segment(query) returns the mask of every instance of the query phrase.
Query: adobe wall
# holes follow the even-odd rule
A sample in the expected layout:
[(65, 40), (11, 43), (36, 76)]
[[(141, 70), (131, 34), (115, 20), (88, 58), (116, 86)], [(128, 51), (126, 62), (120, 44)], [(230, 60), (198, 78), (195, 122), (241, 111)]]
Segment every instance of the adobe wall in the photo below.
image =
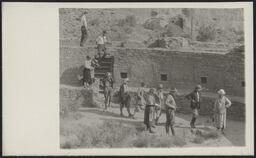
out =
[[(220, 88), (224, 88), (227, 92), (229, 94), (241, 96), (244, 96), (244, 89), (241, 85), (241, 83), (244, 79), (244, 65), (243, 56), (235, 55), (226, 55), (203, 53), (180, 52), (170, 51), (157, 50), (141, 49), (121, 49), (116, 51), (115, 56), (114, 75), (117, 82), (121, 82), (120, 72), (127, 72), (130, 83), (133, 86), (139, 86), (142, 81), (152, 86), (157, 86), (157, 84), (162, 83), (166, 87), (174, 86), (178, 88), (187, 89), (193, 89), (196, 84), (202, 84), (205, 88), (206, 86), (209, 90), (214, 92)], [(206, 75), (207, 79), (207, 83), (203, 85), (201, 82), (201, 77)], [(167, 81), (161, 81), (160, 76), (162, 74), (167, 74)]]
[[(161, 83), (166, 87), (174, 86), (178, 88), (187, 89), (192, 89), (197, 84), (201, 84), (201, 76), (207, 76), (207, 83), (202, 85), (211, 91), (215, 91), (220, 88), (224, 88), (228, 94), (244, 96), (244, 89), (241, 85), (241, 83), (244, 79), (244, 55), (239, 53), (235, 54), (227, 54), (225, 55), (206, 53), (180, 52), (167, 50), (153, 49), (133, 49), (115, 48), (111, 53), (115, 56), (114, 73), (114, 78), (118, 86), (122, 80), (120, 75), (121, 71), (127, 73), (130, 80), (131, 86), (139, 86), (142, 81), (147, 83), (148, 85), (155, 86)], [(82, 74), (82, 68), (86, 54), (92, 55), (96, 52), (95, 48), (70, 48), (60, 47), (60, 84), (81, 85), (77, 79), (77, 74)], [(160, 74), (167, 74), (167, 81), (160, 81)]]

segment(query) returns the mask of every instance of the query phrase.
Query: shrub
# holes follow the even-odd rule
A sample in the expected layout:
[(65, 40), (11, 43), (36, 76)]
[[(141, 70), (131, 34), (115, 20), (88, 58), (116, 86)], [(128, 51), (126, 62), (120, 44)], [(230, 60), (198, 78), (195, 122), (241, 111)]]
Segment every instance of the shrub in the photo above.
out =
[(173, 137), (161, 136), (161, 137), (153, 135), (146, 133), (142, 133), (138, 135), (137, 134), (137, 139), (134, 140), (133, 145), (135, 147), (141, 147), (139, 148), (146, 147), (173, 147), (178, 146), (180, 147), (185, 145), (187, 143), (182, 139), (177, 137)]
[(216, 35), (216, 31), (214, 27), (210, 25), (208, 26), (204, 26), (204, 25), (200, 27), (199, 30), (197, 38), (198, 41), (207, 42), (205, 41), (210, 41), (214, 40)]
[(127, 16), (123, 19), (119, 19), (118, 24), (118, 26), (127, 26), (134, 27), (136, 24), (136, 19), (135, 15), (129, 15)]
[(90, 25), (95, 26), (99, 26), (100, 22), (101, 21), (97, 18), (93, 19), (89, 22)]
[(200, 136), (196, 136), (192, 142), (197, 144), (201, 144), (206, 140), (204, 138)]
[(151, 12), (151, 17), (156, 17), (158, 14), (158, 12), (153, 10)]

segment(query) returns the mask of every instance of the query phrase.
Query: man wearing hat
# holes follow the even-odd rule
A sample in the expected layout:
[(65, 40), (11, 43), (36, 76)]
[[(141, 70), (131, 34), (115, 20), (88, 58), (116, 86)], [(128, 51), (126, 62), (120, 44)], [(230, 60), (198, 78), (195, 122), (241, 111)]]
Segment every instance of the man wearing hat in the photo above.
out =
[(113, 80), (110, 72), (107, 72), (105, 78), (103, 80), (104, 96), (105, 98), (105, 109), (108, 110), (106, 109), (112, 107), (110, 106), (112, 95), (113, 84)]
[(159, 84), (156, 92), (156, 100), (157, 106), (155, 106), (155, 122), (157, 126), (158, 122), (158, 121), (161, 115), (161, 113), (163, 105), (164, 100), (163, 85), (161, 84)]
[(120, 115), (123, 116), (123, 107), (126, 107), (127, 109), (127, 111), (129, 115), (129, 117), (132, 117), (133, 116), (130, 111), (130, 107), (131, 97), (128, 91), (128, 83), (129, 79), (127, 78), (125, 78), (123, 83), (121, 85), (119, 90), (120, 104)]
[(172, 135), (174, 136), (175, 134), (174, 127), (175, 121), (175, 117), (176, 103), (174, 99), (177, 92), (177, 89), (175, 88), (171, 88), (168, 95), (167, 96), (165, 101), (166, 109), (166, 132), (168, 136), (169, 134), (169, 128), (171, 128)]
[(85, 43), (88, 37), (88, 27), (86, 18), (86, 14), (88, 14), (88, 13), (86, 10), (81, 16), (80, 20), (82, 24), (81, 29), (81, 34), (82, 32), (80, 43), (81, 48), (83, 46), (84, 46)]
[(145, 101), (145, 97), (144, 99), (145, 95), (145, 90), (146, 84), (143, 82), (141, 82), (141, 87), (138, 88), (137, 92), (136, 101), (136, 105), (134, 111), (133, 117), (135, 117), (136, 112), (140, 112), (139, 111), (144, 109), (145, 107), (146, 102)]
[(102, 35), (98, 36), (98, 38), (96, 40), (97, 47), (98, 53), (99, 58), (104, 57), (107, 55), (106, 50), (106, 44), (108, 43), (107, 41), (106, 34), (107, 34), (106, 30), (103, 30), (102, 33)]
[(217, 129), (222, 131), (223, 134), (224, 132), (225, 127), (226, 129), (226, 116), (227, 110), (225, 110), (231, 106), (231, 101), (224, 95), (226, 94), (224, 90), (225, 89), (221, 89), (217, 92), (218, 94), (218, 96), (215, 101), (213, 110), (214, 116), (214, 124)]
[(144, 123), (146, 126), (150, 133), (155, 133), (152, 131), (152, 127), (154, 123), (154, 113), (156, 104), (155, 95), (155, 90), (154, 88), (150, 88), (149, 92), (146, 99), (146, 107), (144, 113)]
[(194, 91), (187, 95), (185, 97), (191, 101), (192, 117), (190, 124), (191, 128), (195, 128), (195, 123), (198, 116), (199, 115), (198, 110), (200, 109), (201, 95), (200, 90), (201, 92), (202, 88), (201, 85), (197, 85), (194, 90)]

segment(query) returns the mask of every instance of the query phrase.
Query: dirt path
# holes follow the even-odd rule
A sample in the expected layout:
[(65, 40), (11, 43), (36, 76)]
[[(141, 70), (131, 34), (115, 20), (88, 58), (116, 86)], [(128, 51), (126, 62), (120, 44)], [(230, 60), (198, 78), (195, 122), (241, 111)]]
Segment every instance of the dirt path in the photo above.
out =
[[(135, 126), (139, 126), (143, 125), (143, 121), (144, 113), (140, 112), (136, 114), (135, 119), (127, 118), (128, 114), (126, 110), (127, 109), (124, 109), (124, 113), (125, 117), (121, 117), (120, 115), (119, 108), (113, 108), (109, 110), (104, 112), (104, 110), (99, 108), (80, 108), (79, 111), (88, 119), (82, 119), (83, 121), (87, 120), (87, 125), (94, 125), (101, 122), (106, 121), (115, 121), (120, 122), (123, 124)], [(185, 138), (187, 143), (186, 147), (197, 146), (232, 146), (232, 144), (226, 137), (222, 135), (217, 139), (210, 139), (205, 141), (201, 143), (194, 143), (192, 140), (194, 139), (194, 135), (193, 135), (189, 126), (189, 122), (179, 117), (176, 117), (176, 122), (175, 126), (176, 136), (181, 138)], [(164, 123), (165, 125), (165, 114), (163, 113), (159, 120), (159, 125), (154, 128), (153, 129), (155, 133), (153, 135), (161, 137), (166, 136)], [(209, 126), (204, 126), (200, 125), (197, 129), (207, 131), (214, 131), (216, 130)]]

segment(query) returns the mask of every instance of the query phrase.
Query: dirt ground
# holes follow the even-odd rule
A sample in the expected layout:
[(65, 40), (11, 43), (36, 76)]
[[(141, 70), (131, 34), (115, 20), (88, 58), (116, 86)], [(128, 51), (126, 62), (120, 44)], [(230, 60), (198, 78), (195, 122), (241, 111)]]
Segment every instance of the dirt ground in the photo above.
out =
[[(225, 136), (228, 140), (232, 142), (233, 145), (238, 146), (245, 146), (245, 121), (240, 121), (227, 119), (227, 128), (225, 130)], [(210, 117), (204, 116), (200, 116), (197, 122), (198, 125), (203, 125), (201, 124), (207, 125), (211, 125)], [(191, 117), (192, 116), (188, 114), (184, 114), (178, 113), (177, 116), (182, 118), (188, 121), (190, 121)]]
[[(75, 115), (59, 119), (60, 121), (61, 147), (66, 147), (65, 143), (69, 142), (68, 148), (76, 148), (87, 147), (85, 143), (83, 146), (80, 139), (88, 139), (88, 135), (84, 130), (89, 128), (94, 129), (93, 133), (97, 133), (99, 125), (104, 127), (105, 121), (109, 121), (113, 122), (118, 123), (125, 127), (128, 125), (129, 129), (136, 128), (144, 128), (134, 135), (128, 132), (120, 132), (125, 137), (130, 137), (130, 139), (125, 140), (126, 142), (122, 143), (119, 147), (137, 147), (129, 144), (135, 141), (138, 144), (142, 144), (142, 147), (150, 147), (148, 137), (153, 137), (149, 139), (158, 139), (157, 147), (168, 147), (168, 141), (172, 141), (174, 139), (174, 143), (178, 144), (178, 146), (188, 147), (201, 146), (201, 147), (206, 146), (216, 147), (217, 146), (232, 146), (232, 143), (223, 135), (219, 134), (215, 135), (217, 131), (213, 128), (204, 124), (198, 124), (197, 129), (193, 130), (189, 127), (189, 121), (185, 120), (183, 116), (178, 115), (175, 119), (175, 128), (176, 136), (167, 136), (165, 132), (165, 121), (166, 117), (164, 113), (162, 115), (159, 121), (159, 125), (153, 128), (154, 134), (150, 134), (149, 132), (145, 130), (145, 126), (143, 123), (144, 112), (142, 111), (136, 114), (135, 119), (133, 119), (126, 117), (120, 117), (119, 113), (120, 109), (116, 107), (104, 112), (102, 108), (80, 108), (78, 112)], [(210, 135), (209, 134), (209, 138), (198, 136), (198, 133), (214, 133)], [(129, 116), (125, 108), (124, 110), (124, 116)], [(115, 132), (122, 131), (122, 129), (117, 129), (113, 131)], [(141, 141), (140, 135), (144, 136)], [(234, 139), (235, 135), (231, 138)], [(101, 147), (105, 147), (103, 144)], [(119, 137), (115, 135), (114, 137)]]

